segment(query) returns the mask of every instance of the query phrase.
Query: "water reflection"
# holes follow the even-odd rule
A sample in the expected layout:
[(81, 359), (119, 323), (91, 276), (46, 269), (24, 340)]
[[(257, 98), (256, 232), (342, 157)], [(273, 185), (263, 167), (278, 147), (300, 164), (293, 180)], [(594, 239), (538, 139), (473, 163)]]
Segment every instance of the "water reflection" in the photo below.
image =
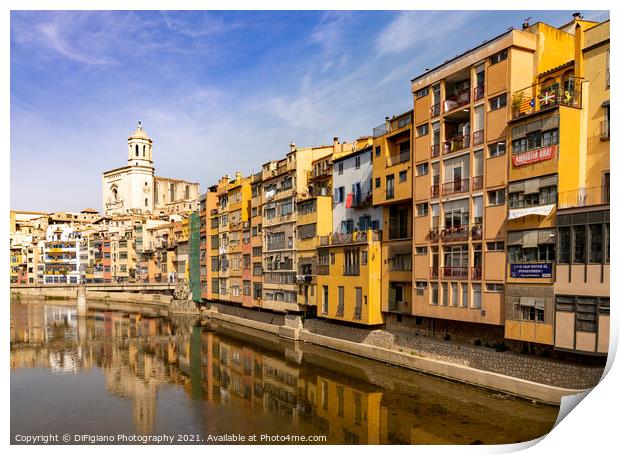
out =
[[(248, 333), (244, 329), (219, 325), (193, 318), (157, 318), (139, 314), (109, 311), (90, 311), (88, 318), (77, 318), (75, 308), (48, 304), (12, 302), (11, 307), (11, 374), (43, 370), (49, 375), (71, 377), (80, 384), (97, 392), (96, 371), (105, 378), (106, 396), (88, 392), (72, 399), (91, 401), (90, 406), (97, 411), (93, 417), (85, 410), (75, 410), (74, 430), (97, 434), (112, 418), (124, 431), (147, 434), (176, 429), (185, 433), (214, 434), (237, 431), (247, 434), (325, 434), (329, 443), (363, 444), (506, 443), (532, 439), (548, 432), (557, 417), (558, 409), (495, 395), (478, 389), (437, 379), (313, 346), (284, 341), (268, 334)], [(12, 433), (27, 432), (24, 415), (31, 411), (25, 391), (12, 385)], [(37, 403), (36, 413), (53, 415), (67, 398), (60, 397)], [(114, 398), (131, 403), (131, 422), (124, 422), (109, 400)], [(39, 431), (63, 431), (62, 423), (53, 418), (51, 424), (39, 423)]]

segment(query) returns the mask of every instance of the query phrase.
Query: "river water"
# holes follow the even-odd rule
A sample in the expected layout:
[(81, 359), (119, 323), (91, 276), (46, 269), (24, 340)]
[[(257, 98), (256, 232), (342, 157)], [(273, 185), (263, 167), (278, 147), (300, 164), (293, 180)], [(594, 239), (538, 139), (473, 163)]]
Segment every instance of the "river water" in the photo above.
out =
[(78, 318), (76, 308), (59, 302), (31, 301), (11, 301), (11, 434), (13, 444), (33, 435), (66, 435), (70, 442), (90, 443), (95, 435), (106, 436), (108, 442), (139, 442), (148, 435), (170, 435), (175, 443), (216, 443), (221, 441), (255, 443), (292, 442), (288, 436), (320, 439), (314, 443), (341, 444), (495, 444), (528, 441), (550, 432), (560, 408), (522, 400), (303, 343), (288, 341), (246, 328), (195, 317), (167, 317), (120, 311), (89, 311), (88, 318)]

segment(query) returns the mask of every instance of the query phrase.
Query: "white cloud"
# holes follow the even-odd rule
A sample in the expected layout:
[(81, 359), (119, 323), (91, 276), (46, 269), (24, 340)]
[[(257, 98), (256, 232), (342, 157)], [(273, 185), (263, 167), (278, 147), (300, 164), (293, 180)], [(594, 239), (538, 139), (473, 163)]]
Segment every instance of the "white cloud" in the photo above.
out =
[(422, 11), (403, 11), (378, 35), (375, 47), (379, 55), (396, 54), (403, 52), (423, 43), (432, 45), (434, 40), (444, 38), (451, 32), (460, 28), (472, 13), (468, 11), (436, 11), (432, 12)]

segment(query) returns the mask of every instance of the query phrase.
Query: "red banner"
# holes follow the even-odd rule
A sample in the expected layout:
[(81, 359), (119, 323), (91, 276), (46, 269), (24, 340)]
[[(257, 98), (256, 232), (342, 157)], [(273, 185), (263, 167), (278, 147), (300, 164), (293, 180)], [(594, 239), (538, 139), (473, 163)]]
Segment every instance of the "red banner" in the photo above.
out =
[(512, 161), (514, 166), (520, 166), (537, 162), (542, 161), (548, 160), (553, 158), (557, 149), (557, 145), (553, 145), (538, 149), (532, 150), (517, 154), (512, 156)]

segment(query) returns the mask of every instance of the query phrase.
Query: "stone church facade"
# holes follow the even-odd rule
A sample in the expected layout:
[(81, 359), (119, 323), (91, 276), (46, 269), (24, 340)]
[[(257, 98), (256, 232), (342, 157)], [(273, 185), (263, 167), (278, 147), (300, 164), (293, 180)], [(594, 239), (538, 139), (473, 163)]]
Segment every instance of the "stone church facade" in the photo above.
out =
[(103, 209), (105, 216), (121, 214), (143, 214), (164, 215), (196, 210), (199, 203), (199, 184), (177, 179), (155, 176), (155, 171), (152, 151), (153, 141), (146, 133), (139, 121), (137, 128), (128, 139), (128, 158), (126, 166), (110, 170), (103, 173), (102, 181), (103, 191)]

